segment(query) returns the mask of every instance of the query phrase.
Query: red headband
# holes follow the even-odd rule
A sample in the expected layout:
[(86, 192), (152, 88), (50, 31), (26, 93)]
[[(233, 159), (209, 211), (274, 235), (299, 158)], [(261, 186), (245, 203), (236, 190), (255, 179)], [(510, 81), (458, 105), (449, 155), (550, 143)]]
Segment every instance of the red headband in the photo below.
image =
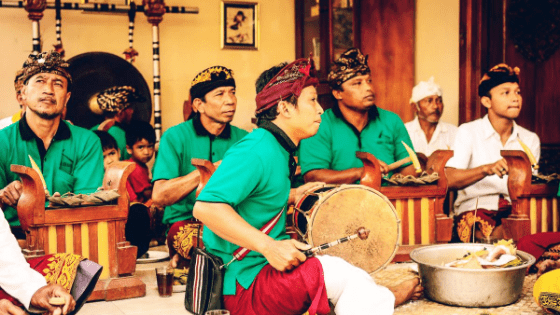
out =
[(318, 79), (314, 77), (315, 68), (312, 59), (299, 59), (284, 67), (273, 79), (272, 78), (256, 97), (256, 101), (257, 105), (256, 114), (259, 114), (275, 105), (280, 101), (286, 99), (292, 95), (299, 97), (302, 91), (305, 87), (317, 85), (319, 83)]

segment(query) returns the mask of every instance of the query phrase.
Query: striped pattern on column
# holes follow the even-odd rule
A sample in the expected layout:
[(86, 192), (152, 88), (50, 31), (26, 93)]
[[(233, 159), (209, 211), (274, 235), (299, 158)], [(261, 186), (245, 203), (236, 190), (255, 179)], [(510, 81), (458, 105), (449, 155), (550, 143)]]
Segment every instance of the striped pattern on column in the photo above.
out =
[(63, 225), (48, 226), (45, 248), (46, 254), (63, 253), (68, 253), (80, 255), (98, 263), (104, 267), (100, 279), (107, 279), (110, 275), (110, 263), (111, 257), (116, 257), (116, 246), (110, 245), (110, 241), (115, 232), (115, 222), (96, 222), (91, 223), (83, 223)]
[(159, 39), (159, 28), (156, 24), (152, 27), (153, 33), (153, 76), (154, 110), (154, 127), (156, 135), (156, 142), (159, 142), (161, 135), (161, 131), (162, 127), (161, 122), (161, 101), (160, 78), (160, 62)]
[[(134, 23), (133, 21), (129, 21), (129, 34), (128, 38), (129, 42), (129, 48), (133, 49), (133, 41), (134, 27)], [(130, 58), (130, 63), (133, 63), (134, 59), (135, 58)]]
[(33, 48), (32, 55), (37, 55), (41, 52), (41, 48), (40, 35), (39, 21), (32, 20), (32, 33), (33, 39), (32, 37), (32, 42)]
[(411, 198), (409, 199), (396, 199), (391, 201), (395, 207), (398, 216), (400, 220), (400, 226), (401, 234), (399, 240), (399, 245), (420, 245), (435, 244), (435, 198), (419, 198), (417, 199)]
[(558, 232), (559, 230), (558, 198), (538, 198), (532, 197), (534, 198), (530, 198), (530, 214), (531, 230), (531, 234), (542, 232)]

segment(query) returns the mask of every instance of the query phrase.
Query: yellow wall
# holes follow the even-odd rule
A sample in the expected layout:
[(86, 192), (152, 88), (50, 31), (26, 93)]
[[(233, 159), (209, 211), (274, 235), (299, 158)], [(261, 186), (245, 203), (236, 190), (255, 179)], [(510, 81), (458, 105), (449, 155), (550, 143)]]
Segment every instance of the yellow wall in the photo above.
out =
[[(294, 0), (260, 0), (260, 46), (258, 51), (236, 50), (221, 50), (220, 45), (220, 0), (167, 0), (166, 5), (182, 5), (199, 7), (199, 14), (165, 14), (163, 21), (160, 25), (160, 37), (162, 105), (162, 121), (164, 130), (183, 121), (182, 107), (183, 101), (187, 99), (190, 82), (197, 73), (207, 67), (218, 64), (226, 66), (234, 70), (237, 85), (238, 109), (233, 124), (246, 129), (251, 129), (250, 121), (255, 108), (255, 93), (254, 82), (262, 71), (280, 62), (293, 60), (295, 56)], [(78, 11), (62, 11), (62, 38), (67, 58), (86, 52), (99, 51), (107, 52), (122, 56), (122, 52), (128, 47), (128, 17), (124, 15), (83, 14)], [(0, 58), (0, 118), (6, 117), (18, 110), (13, 87), (14, 74), (31, 51), (31, 24), (24, 9), (0, 8), (0, 50), (3, 54)], [(134, 47), (140, 54), (135, 63), (152, 90), (152, 29), (144, 14), (140, 13), (136, 17)], [(49, 50), (56, 41), (55, 33), (54, 10), (46, 10), (41, 25), (43, 50)]]
[[(167, 5), (185, 5), (199, 7), (199, 14), (166, 14), (160, 28), (162, 93), (162, 118), (164, 130), (182, 121), (182, 103), (187, 98), (190, 81), (198, 71), (216, 64), (221, 64), (234, 70), (238, 88), (238, 111), (233, 123), (242, 128), (251, 129), (250, 121), (254, 111), (254, 83), (258, 75), (267, 68), (282, 61), (293, 60), (295, 49), (294, 0), (260, 0), (261, 34), (259, 51), (225, 50), (220, 49), (220, 0), (166, 0)], [(433, 75), (442, 88), (445, 107), (442, 120), (456, 124), (458, 120), (459, 68), (459, 0), (416, 0), (415, 84)], [(77, 11), (63, 11), (62, 30), (64, 47), (68, 57), (90, 51), (103, 51), (122, 56), (122, 52), (128, 47), (128, 24), (126, 15), (83, 14)], [(0, 50), (2, 54), (0, 61), (0, 119), (18, 111), (12, 87), (14, 73), (21, 65), (31, 50), (31, 25), (23, 9), (0, 8)], [(151, 27), (143, 14), (137, 14), (134, 45), (140, 54), (135, 64), (152, 89)], [(50, 49), (55, 42), (54, 10), (47, 10), (41, 24), (43, 50)]]
[(443, 91), (444, 110), (441, 120), (457, 125), (458, 121), (459, 79), (459, 0), (417, 0), (416, 7), (416, 30), (415, 53), (415, 85), (420, 81), (427, 81), (432, 75)]

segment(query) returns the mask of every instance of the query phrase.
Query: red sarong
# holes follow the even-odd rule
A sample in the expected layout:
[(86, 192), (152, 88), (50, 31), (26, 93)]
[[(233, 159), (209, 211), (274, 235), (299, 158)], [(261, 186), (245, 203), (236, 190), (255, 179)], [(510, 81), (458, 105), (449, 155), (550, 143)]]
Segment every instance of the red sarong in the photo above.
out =
[[(77, 270), (80, 263), (84, 258), (78, 255), (62, 253), (60, 254), (53, 254), (27, 260), (31, 268), (35, 270), (45, 277), (47, 284), (57, 284), (65, 288), (69, 293), (75, 280)], [(17, 300), (8, 294), (0, 287), (0, 299), (7, 299), (17, 306), (22, 307), (24, 306)]]
[(199, 229), (201, 234), (202, 230), (202, 222), (191, 220), (182, 220), (174, 223), (169, 229), (167, 237), (167, 241), (170, 257), (173, 257), (176, 253), (185, 259), (189, 260), (192, 247), (197, 247), (202, 237), (202, 234), (199, 238)]
[(322, 314), (328, 314), (330, 310), (324, 280), (323, 268), (319, 260), (315, 258), (309, 258), (301, 265), (289, 272), (280, 272), (269, 265), (265, 266), (257, 276), (249, 288), (245, 289), (238, 283), (235, 295), (224, 295), (224, 307), (233, 315), (291, 314), (300, 315), (309, 310), (309, 315)]
[(475, 216), (475, 210), (467, 211), (462, 213), (456, 217), (457, 234), (462, 242), (467, 243), (472, 241), (472, 228), (474, 224), (478, 223), (477, 229), (478, 228), (486, 238), (489, 238), (495, 227), (501, 225), (501, 220), (508, 217), (511, 213), (511, 205), (508, 201), (501, 197), (499, 200), (499, 207), (497, 211), (493, 211), (480, 208), (476, 210), (476, 219)]
[[(525, 236), (518, 240), (517, 245), (517, 249), (527, 252), (535, 257), (537, 261), (548, 251), (553, 247), (560, 244), (560, 232), (544, 232)], [(545, 257), (550, 258), (558, 260), (559, 257)]]

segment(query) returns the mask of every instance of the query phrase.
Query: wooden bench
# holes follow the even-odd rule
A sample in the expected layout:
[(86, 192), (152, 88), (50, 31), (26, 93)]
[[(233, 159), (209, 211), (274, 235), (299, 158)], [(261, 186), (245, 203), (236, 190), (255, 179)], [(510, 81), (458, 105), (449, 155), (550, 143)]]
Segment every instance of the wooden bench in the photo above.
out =
[(524, 236), (541, 232), (555, 232), (559, 231), (560, 219), (558, 211), (558, 199), (557, 195), (559, 186), (558, 182), (544, 183), (532, 183), (532, 169), (531, 164), (525, 152), (516, 150), (502, 150), (501, 154), (507, 162), (509, 170), (508, 173), (508, 189), (512, 204), (512, 214), (507, 218), (502, 220), (505, 230), (514, 241), (516, 241)]
[(146, 292), (146, 286), (139, 278), (132, 275), (135, 271), (137, 250), (136, 246), (132, 246), (125, 240), (125, 224), (127, 220), (129, 205), (126, 183), (128, 177), (135, 167), (133, 163), (127, 162), (119, 162), (111, 165), (105, 174), (103, 181), (103, 190), (117, 189), (120, 196), (114, 204), (106, 205), (84, 206), (68, 208), (59, 208), (45, 209), (45, 193), (39, 174), (31, 168), (18, 165), (12, 165), (11, 170), (20, 176), (23, 186), (23, 191), (18, 203), (17, 209), (22, 228), (26, 234), (26, 240), (27, 244), (23, 251), (26, 258), (36, 257), (56, 253), (71, 253), (83, 256), (103, 266), (103, 270), (99, 280), (89, 300), (116, 300), (144, 296)]
[(359, 152), (355, 154), (364, 162), (364, 173), (361, 179), (361, 184), (377, 190), (387, 197), (394, 206), (400, 219), (401, 234), (398, 251), (393, 261), (410, 261), (409, 254), (413, 249), (421, 246), (442, 243), (448, 243), (452, 237), (453, 219), (444, 213), (444, 203), (447, 191), (447, 181), (444, 170), (446, 162), (454, 155), (452, 150), (437, 150), (428, 158), (424, 170), (429, 174), (437, 172), (440, 179), (434, 184), (415, 186), (381, 186), (381, 174), (379, 161), (371, 153)]

